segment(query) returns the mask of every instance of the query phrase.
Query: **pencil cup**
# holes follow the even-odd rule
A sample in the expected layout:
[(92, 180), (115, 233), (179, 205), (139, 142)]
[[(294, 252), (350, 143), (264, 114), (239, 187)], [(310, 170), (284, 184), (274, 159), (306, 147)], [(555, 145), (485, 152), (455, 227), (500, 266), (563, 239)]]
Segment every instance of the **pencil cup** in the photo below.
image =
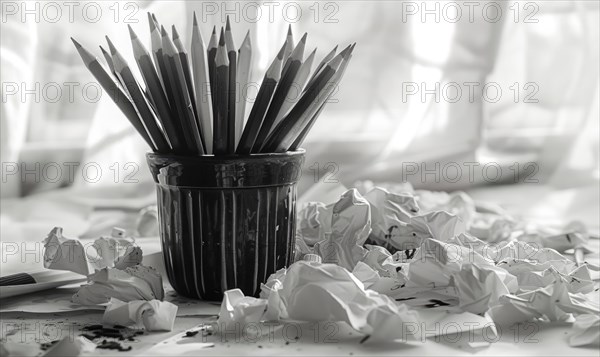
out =
[(157, 190), (159, 226), (164, 261), (169, 281), (175, 290), (184, 296), (206, 300), (221, 301), (224, 291), (239, 287), (246, 295), (257, 296), (261, 285), (274, 272), (289, 265), (293, 261), (295, 241), (296, 183), (300, 176), (304, 157), (303, 149), (294, 152), (237, 156), (181, 156), (147, 153), (147, 159)]

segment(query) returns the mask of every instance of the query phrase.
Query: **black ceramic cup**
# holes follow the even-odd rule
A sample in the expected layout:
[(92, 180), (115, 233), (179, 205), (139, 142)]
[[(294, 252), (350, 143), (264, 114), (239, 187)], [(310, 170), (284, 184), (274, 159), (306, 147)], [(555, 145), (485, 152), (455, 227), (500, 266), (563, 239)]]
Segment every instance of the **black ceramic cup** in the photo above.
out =
[(296, 183), (300, 176), (304, 157), (304, 149), (293, 152), (236, 156), (179, 156), (148, 153), (147, 159), (157, 190), (159, 225), (164, 261), (169, 281), (178, 293), (188, 297), (216, 301), (221, 301), (224, 291), (239, 287), (246, 295), (255, 296), (259, 293), (261, 284), (274, 272), (289, 265), (293, 261), (295, 242)]

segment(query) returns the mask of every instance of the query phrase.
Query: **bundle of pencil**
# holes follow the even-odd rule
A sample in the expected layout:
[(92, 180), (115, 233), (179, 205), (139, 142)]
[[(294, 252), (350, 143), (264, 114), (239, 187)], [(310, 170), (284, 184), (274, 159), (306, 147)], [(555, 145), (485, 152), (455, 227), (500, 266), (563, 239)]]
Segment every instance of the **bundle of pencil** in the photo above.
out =
[(295, 46), (290, 25), (284, 44), (266, 71), (253, 104), (246, 116), (246, 98), (241, 94), (246, 92), (252, 69), (252, 42), (248, 31), (240, 47), (236, 48), (229, 18), (219, 34), (214, 27), (207, 47), (204, 42), (194, 13), (190, 48), (185, 47), (176, 28), (172, 26), (170, 36), (154, 15), (149, 13), (148, 18), (151, 42), (150, 51), (145, 47), (130, 26), (129, 31), (135, 60), (142, 78), (140, 82), (122, 55), (107, 36), (108, 51), (100, 45), (106, 66), (72, 37), (73, 42), (88, 69), (154, 152), (189, 156), (210, 155), (241, 155), (293, 151), (300, 147), (341, 80), (352, 55), (354, 43), (337, 54), (337, 46), (326, 55), (311, 73), (316, 48), (304, 58), (307, 37), (305, 33)]

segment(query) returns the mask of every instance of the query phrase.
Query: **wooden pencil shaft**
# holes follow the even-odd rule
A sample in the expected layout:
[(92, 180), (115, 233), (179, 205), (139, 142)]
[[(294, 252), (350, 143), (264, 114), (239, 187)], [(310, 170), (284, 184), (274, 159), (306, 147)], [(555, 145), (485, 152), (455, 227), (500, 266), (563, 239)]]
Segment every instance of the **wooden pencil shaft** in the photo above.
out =
[(227, 146), (228, 154), (232, 154), (235, 153), (235, 148), (236, 144), (235, 140), (236, 124), (236, 114), (237, 92), (237, 53), (230, 25), (229, 17), (227, 17), (224, 39), (227, 50), (227, 55), (229, 63), (229, 74), (228, 97), (228, 105)]
[(151, 148), (154, 152), (157, 150), (141, 122), (136, 110), (131, 101), (127, 96), (106, 71), (105, 69), (91, 53), (81, 46), (78, 42), (71, 38), (84, 63), (88, 69), (104, 89), (137, 131)]
[[(335, 69), (329, 67), (325, 67), (322, 74), (315, 79), (310, 88), (302, 96), (296, 105), (291, 110), (286, 117), (282, 119), (282, 120), (265, 141), (259, 152), (274, 152), (283, 140), (284, 141), (288, 137), (290, 132), (296, 128), (299, 124), (298, 122), (311, 104), (318, 98), (322, 90), (335, 73)], [(298, 132), (293, 136), (297, 136)]]
[(272, 129), (279, 111), (286, 98), (287, 93), (292, 85), (294, 79), (301, 64), (300, 61), (295, 60), (290, 63), (288, 70), (284, 72), (282, 77), (278, 84), (266, 114), (265, 115), (260, 129), (253, 147), (253, 152), (259, 152)]
[(166, 97), (157, 74), (151, 66), (152, 64), (150, 57), (145, 55), (136, 59), (145, 82), (156, 105), (158, 116), (167, 137), (175, 153), (181, 154), (185, 153), (186, 148), (183, 133), (174, 123), (174, 120)]
[(198, 109), (196, 105), (195, 99), (196, 95), (193, 83), (190, 69), (190, 65), (187, 53), (179, 52), (179, 56), (181, 63), (188, 93), (192, 106), (194, 110), (194, 115), (197, 120), (197, 115)]
[(139, 117), (135, 108), (124, 92), (116, 84), (101, 65), (95, 60), (87, 66), (89, 70), (119, 108), (148, 145), (156, 152), (157, 150), (149, 135), (143, 125)]
[(158, 152), (165, 153), (170, 151), (170, 147), (161, 129), (158, 125), (155, 118), (155, 112), (147, 98), (147, 93), (144, 92), (134, 76), (129, 66), (125, 60), (117, 50), (110, 39), (106, 37), (111, 53), (111, 57), (113, 64), (113, 68), (117, 76), (130, 97), (133, 103), (137, 113), (142, 123), (154, 144)]
[(256, 98), (250, 112), (248, 120), (242, 134), (237, 148), (236, 153), (241, 154), (251, 154), (256, 137), (261, 126), (264, 115), (277, 85), (277, 81), (271, 78), (265, 77), (262, 83)]
[(310, 83), (320, 72), (323, 67), (335, 56), (338, 47), (337, 45), (324, 57), (316, 68), (309, 80)]
[[(198, 126), (193, 108), (187, 87), (185, 76), (182, 64), (175, 45), (168, 35), (164, 27), (161, 27), (161, 33), (163, 44), (164, 59), (167, 64), (167, 70), (169, 74), (169, 79), (172, 89), (176, 91), (175, 102), (182, 114), (180, 118), (188, 146), (191, 151), (201, 155), (205, 153), (204, 144), (203, 146), (200, 130)], [(193, 109), (189, 111), (188, 107)]]
[[(212, 33), (207, 51), (207, 58), (208, 70), (210, 85), (211, 93), (216, 88), (216, 84), (215, 75), (216, 67), (215, 63), (217, 52), (216, 38), (218, 38), (214, 27)], [(215, 109), (215, 96), (213, 93), (212, 98), (213, 113)]]
[(194, 154), (194, 149), (192, 143), (189, 142), (188, 134), (186, 132), (186, 128), (183, 124), (182, 120), (186, 115), (180, 105), (178, 105), (178, 97), (182, 95), (178, 94), (177, 91), (178, 84), (172, 85), (177, 79), (171, 79), (172, 75), (167, 67), (167, 63), (164, 57), (162, 61), (164, 66), (162, 73), (166, 96), (168, 99), (171, 111), (172, 124), (175, 129), (186, 154)]
[(239, 143), (244, 127), (244, 122), (246, 110), (247, 99), (246, 97), (248, 88), (247, 88), (250, 76), (252, 55), (252, 51), (249, 32), (248, 32), (238, 52), (238, 64), (237, 73), (238, 91), (239, 95), (236, 104), (235, 120), (236, 124), (235, 137), (236, 135), (236, 148)]
[(170, 147), (165, 138), (161, 130), (156, 123), (153, 112), (149, 106), (142, 91), (134, 77), (129, 67), (127, 65), (119, 71), (117, 73), (132, 99), (135, 107), (144, 126), (149, 134), (159, 153), (166, 153), (170, 151)]
[(187, 89), (183, 75), (183, 71), (180, 65), (180, 60), (176, 54), (172, 55), (166, 54), (164, 58), (170, 85), (173, 95), (174, 105), (176, 106), (187, 146), (189, 152), (197, 154), (203, 154), (204, 151), (201, 140), (199, 143), (197, 137), (198, 131), (195, 119), (192, 114), (187, 108), (192, 105), (190, 104)]
[[(320, 106), (316, 112), (307, 123), (293, 143), (288, 149), (294, 151), (300, 147), (315, 123), (325, 107), (328, 99), (334, 94), (332, 90), (327, 96), (325, 100), (320, 104)], [(343, 77), (347, 67), (352, 57), (351, 54), (347, 60), (340, 67), (340, 68), (332, 78), (331, 81), (336, 84), (334, 85), (338, 87), (340, 82)]]
[(210, 82), (208, 72), (208, 66), (206, 62), (206, 58), (207, 54), (197, 27), (195, 26), (192, 41), (192, 48), (191, 52), (192, 60), (194, 86), (196, 91), (194, 100), (196, 104), (199, 125), (203, 136), (203, 141), (207, 154), (212, 154), (213, 150), (212, 107), (212, 96), (210, 92)]
[(130, 27), (130, 33), (134, 52), (134, 56), (139, 69), (154, 104), (158, 119), (162, 125), (166, 137), (175, 153), (184, 153), (186, 149), (183, 134), (174, 123), (172, 113), (160, 79), (149, 53)]
[(116, 73), (114, 67), (113, 60), (110, 54), (101, 46), (99, 46), (108, 66), (111, 73), (113, 75), (117, 82), (117, 84), (123, 85)]
[(174, 24), (172, 28), (173, 36), (173, 41), (177, 50), (180, 59), (186, 86), (190, 99), (193, 109), (194, 116), (197, 121), (197, 116), (198, 108), (196, 108), (194, 82), (193, 84), (192, 78), (189, 58), (184, 46), (180, 39)]
[(319, 108), (325, 105), (327, 101), (334, 92), (342, 77), (349, 60), (347, 60), (343, 60), (341, 64), (334, 74), (327, 82), (324, 88), (320, 90), (319, 94), (311, 104), (304, 110), (294, 126), (284, 133), (284, 137), (280, 141), (274, 149), (274, 152), (284, 152), (288, 150), (296, 139), (302, 134), (303, 129), (310, 125), (311, 118), (319, 111)]
[(280, 108), (273, 126), (276, 126), (279, 122), (290, 109), (297, 101), (300, 97), (307, 82), (313, 60), (315, 53), (315, 49), (309, 56), (301, 65), (293, 81), (293, 82), (285, 96), (285, 99)]
[(236, 113), (237, 91), (237, 54), (235, 50), (228, 52), (229, 64), (229, 69), (228, 102), (228, 122), (227, 143), (228, 153), (231, 154), (235, 153), (236, 143), (235, 137), (236, 127)]
[(228, 116), (228, 111), (229, 101), (228, 97), (229, 91), (229, 66), (216, 66), (215, 75), (216, 86), (214, 92), (215, 102), (213, 124), (214, 133), (213, 150), (215, 155), (225, 155), (229, 153), (228, 140), (229, 125)]
[(325, 103), (323, 103), (312, 117), (308, 123), (305, 128), (303, 128), (299, 136), (295, 139), (294, 143), (290, 146), (289, 150), (292, 151), (296, 151), (302, 144), (305, 139), (312, 128), (317, 119), (320, 115), (325, 107)]
[(194, 101), (195, 99), (200, 128), (203, 136), (203, 140), (207, 154), (213, 154), (212, 105), (212, 96), (210, 92), (210, 81), (208, 73), (207, 53), (194, 15), (194, 25), (192, 37), (191, 54), (193, 73), (194, 86), (196, 91)]

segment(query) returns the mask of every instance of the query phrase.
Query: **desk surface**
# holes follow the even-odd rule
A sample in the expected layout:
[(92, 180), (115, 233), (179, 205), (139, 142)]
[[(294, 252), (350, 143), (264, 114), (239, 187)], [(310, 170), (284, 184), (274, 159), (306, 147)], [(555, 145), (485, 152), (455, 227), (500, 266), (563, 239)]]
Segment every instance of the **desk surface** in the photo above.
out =
[[(598, 347), (580, 348), (572, 348), (568, 346), (567, 339), (570, 333), (570, 325), (558, 323), (535, 323), (513, 327), (502, 332), (497, 342), (475, 346), (468, 344), (474, 340), (469, 334), (451, 335), (429, 338), (424, 341), (405, 343), (360, 343), (364, 336), (355, 332), (345, 324), (323, 323), (309, 323), (266, 325), (255, 328), (252, 332), (260, 330), (263, 334), (258, 337), (248, 332), (232, 331), (225, 336), (221, 335), (203, 336), (199, 334), (193, 337), (184, 338), (185, 332), (201, 324), (213, 321), (215, 317), (203, 316), (187, 317), (177, 317), (174, 331), (166, 333), (146, 333), (135, 338), (135, 341), (122, 342), (122, 346), (133, 346), (129, 352), (122, 352), (96, 349), (92, 355), (290, 355), (396, 355), (400, 354), (413, 355), (475, 355), (479, 356), (500, 355), (546, 355), (550, 356), (583, 355), (598, 356)], [(59, 314), (38, 314), (6, 313), (2, 314), (2, 337), (9, 341), (22, 345), (24, 355), (34, 355), (40, 352), (41, 345), (59, 338), (78, 336), (83, 326), (97, 324), (102, 319), (102, 313), (97, 311), (81, 311)], [(212, 347), (205, 347), (207, 343), (213, 345)]]
[[(589, 355), (598, 356), (598, 347), (570, 348), (566, 340), (572, 332), (570, 323), (533, 323), (518, 325), (500, 331), (498, 339), (490, 339), (485, 343), (476, 343), (470, 334), (450, 335), (429, 338), (423, 341), (407, 343), (360, 343), (364, 336), (359, 334), (344, 324), (322, 323), (263, 325), (258, 328), (263, 334), (257, 338), (242, 331), (221, 335), (204, 336), (200, 334), (189, 338), (181, 338), (186, 332), (201, 324), (212, 322), (219, 306), (205, 306), (199, 310), (202, 316), (181, 316), (176, 319), (174, 331), (166, 333), (146, 333), (137, 337), (134, 341), (122, 342), (126, 346), (132, 346), (132, 351), (122, 352), (95, 349), (93, 355), (290, 355), (422, 355), (483, 355), (550, 355), (554, 356), (577, 355)], [(20, 355), (34, 355), (40, 352), (41, 345), (61, 338), (78, 336), (83, 326), (98, 324), (102, 319), (102, 311), (87, 310), (55, 313), (41, 313), (5, 312), (0, 315), (1, 326), (0, 337), (21, 351)], [(506, 199), (506, 190), (500, 188), (476, 193), (477, 197), (492, 201), (502, 196)], [(592, 223), (597, 220), (597, 206), (578, 207), (577, 217), (587, 216)], [(555, 204), (566, 210), (563, 200), (532, 200), (531, 195), (526, 199), (538, 202), (537, 207)], [(510, 190), (515, 198), (513, 206), (519, 206), (523, 197)], [(37, 299), (38, 295), (23, 296), (21, 301)], [(562, 211), (553, 209), (553, 213), (560, 215)], [(595, 190), (588, 196), (598, 197)], [(572, 202), (582, 202), (571, 197)], [(208, 348), (206, 344), (214, 345)]]

